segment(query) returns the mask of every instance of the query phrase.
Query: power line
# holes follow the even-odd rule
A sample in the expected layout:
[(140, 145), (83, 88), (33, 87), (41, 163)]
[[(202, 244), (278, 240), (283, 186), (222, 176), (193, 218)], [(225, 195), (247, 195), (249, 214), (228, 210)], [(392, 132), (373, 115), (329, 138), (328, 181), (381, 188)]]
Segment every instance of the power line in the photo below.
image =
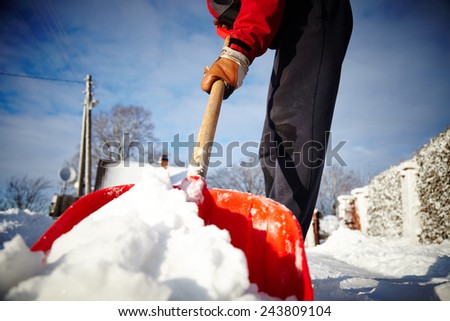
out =
[(65, 46), (66, 50), (72, 54), (68, 57), (72, 57), (74, 58), (68, 60), (69, 64), (70, 63), (74, 60), (75, 60), (75, 67), (78, 67), (76, 71), (80, 72), (80, 66), (82, 66), (82, 64), (79, 58), (79, 56), (75, 47), (73, 47), (72, 42), (71, 44), (70, 38), (65, 30), (63, 25), (60, 19), (59, 19), (55, 9), (51, 1), (50, 0), (46, 0), (47, 8), (48, 12), (49, 12), (51, 17), (52, 17), (59, 34), (61, 36), (62, 42)]
[(0, 76), (16, 77), (21, 78), (35, 79), (49, 81), (60, 82), (73, 83), (84, 84), (84, 82), (75, 80), (63, 79), (54, 78), (37, 76), (32, 75), (18, 74), (14, 73), (0, 72)]
[(73, 59), (70, 58), (70, 51), (73, 51), (68, 45), (63, 36), (63, 31), (58, 26), (56, 19), (57, 17), (55, 13), (50, 12), (49, 3), (44, 1), (43, 5), (38, 5), (34, 2), (32, 2), (32, 6), (33, 10), (36, 14), (36, 16), (40, 21), (45, 30), (47, 30), (52, 39), (54, 44), (62, 59), (62, 61), (66, 63), (70, 72), (76, 77), (76, 71), (73, 64)]
[(38, 38), (35, 32), (21, 13), (17, 8), (14, 8), (16, 15), (26, 28), (30, 35), (31, 35), (37, 46), (46, 56), (54, 66), (58, 70), (58, 66), (55, 61), (52, 57), (51, 52), (47, 50)]
[[(14, 10), (17, 16), (32, 37), (37, 47), (41, 52), (45, 54), (46, 58), (51, 62), (56, 69), (59, 69), (57, 62), (58, 60), (52, 51), (47, 48), (39, 38), (36, 31), (29, 23), (22, 14), (18, 8), (14, 7)], [(61, 55), (60, 54), (60, 58), (63, 58), (62, 62), (68, 66), (69, 66), (69, 70), (74, 78), (76, 79), (78, 78), (73, 71), (70, 63), (71, 59), (66, 59), (68, 58)], [(40, 23), (45, 30), (49, 30), (45, 28), (46, 26), (41, 17), (36, 10), (35, 4), (31, 3), (33, 12), (36, 16), (40, 22)], [(72, 83), (72, 81), (64, 81), (67, 83)], [(68, 88), (73, 91), (73, 86)], [(36, 79), (41, 79), (41, 76)], [(24, 78), (30, 78), (34, 76), (29, 77)], [(19, 75), (15, 77), (20, 77)], [(65, 62), (68, 61), (68, 63)]]

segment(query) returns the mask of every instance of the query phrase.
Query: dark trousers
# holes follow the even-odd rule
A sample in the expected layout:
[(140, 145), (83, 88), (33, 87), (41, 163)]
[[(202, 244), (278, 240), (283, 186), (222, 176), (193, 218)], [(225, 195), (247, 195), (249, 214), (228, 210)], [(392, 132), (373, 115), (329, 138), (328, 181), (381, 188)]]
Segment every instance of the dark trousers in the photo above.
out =
[(282, 25), (274, 43), (276, 54), (269, 88), (266, 117), (260, 147), (260, 161), (265, 180), (266, 196), (284, 205), (292, 211), (300, 223), (304, 237), (308, 230), (318, 195), (325, 158), (325, 154), (339, 83), (342, 63), (346, 52), (352, 29), (352, 15), (349, 0), (288, 0), (286, 11)]

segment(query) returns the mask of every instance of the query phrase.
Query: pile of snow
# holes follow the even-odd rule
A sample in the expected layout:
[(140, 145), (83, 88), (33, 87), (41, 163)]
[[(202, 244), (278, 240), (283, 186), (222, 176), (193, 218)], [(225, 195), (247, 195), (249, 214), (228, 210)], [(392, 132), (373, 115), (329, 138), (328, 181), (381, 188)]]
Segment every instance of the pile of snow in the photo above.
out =
[(326, 236), (323, 238), (326, 238), (339, 228), (340, 223), (338, 217), (334, 215), (327, 215), (320, 219), (319, 220), (319, 226), (320, 230), (319, 234), (322, 236)]
[[(96, 189), (101, 189), (113, 186), (129, 184), (134, 184), (140, 181), (144, 172), (149, 168), (159, 167), (159, 165), (151, 164), (144, 162), (125, 161), (117, 162), (112, 162), (102, 161), (97, 172), (96, 183)], [(188, 169), (183, 167), (169, 166), (166, 169), (173, 185), (179, 185), (184, 178), (186, 177)]]
[(54, 222), (52, 218), (46, 215), (38, 214), (28, 210), (10, 209), (6, 211), (0, 211), (0, 250), (3, 249), (3, 244), (17, 235), (21, 235), (27, 246), (31, 247), (31, 246)]
[(212, 300), (261, 299), (254, 285), (249, 284), (247, 263), (243, 252), (231, 246), (229, 233), (214, 226), (205, 226), (203, 220), (198, 217), (196, 204), (187, 202), (185, 192), (173, 188), (166, 171), (160, 168), (151, 168), (146, 172), (144, 178), (129, 191), (109, 203), (74, 227), (70, 232), (57, 239), (45, 260), (46, 264), (42, 265), (43, 253), (31, 253), (19, 235), (4, 244), (4, 248), (0, 253), (0, 280), (9, 280), (0, 282), (0, 294), (6, 300)]
[(42, 252), (34, 253), (30, 252), (22, 237), (19, 234), (10, 241), (4, 243), (4, 249), (0, 253), (0, 299), (4, 300), (8, 290), (18, 284), (23, 280), (33, 277), (42, 273), (43, 271), (43, 263), (44, 255)]

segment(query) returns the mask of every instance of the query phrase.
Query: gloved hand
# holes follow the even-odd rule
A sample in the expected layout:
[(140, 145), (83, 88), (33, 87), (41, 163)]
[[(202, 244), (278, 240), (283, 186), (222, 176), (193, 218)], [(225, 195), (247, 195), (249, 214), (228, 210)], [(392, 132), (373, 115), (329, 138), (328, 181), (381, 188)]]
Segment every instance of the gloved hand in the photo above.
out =
[(214, 62), (210, 68), (205, 67), (205, 71), (201, 85), (201, 89), (209, 93), (214, 82), (220, 79), (225, 81), (225, 88), (224, 99), (227, 99), (233, 92), (233, 91), (241, 86), (246, 75), (247, 74), (250, 62), (248, 58), (243, 54), (226, 46), (224, 46), (220, 54), (218, 59)]

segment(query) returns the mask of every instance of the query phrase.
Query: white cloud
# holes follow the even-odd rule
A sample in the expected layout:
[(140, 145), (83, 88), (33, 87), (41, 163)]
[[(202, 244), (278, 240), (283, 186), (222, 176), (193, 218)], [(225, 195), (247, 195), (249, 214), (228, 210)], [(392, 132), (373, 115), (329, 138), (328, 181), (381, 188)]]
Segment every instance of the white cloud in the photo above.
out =
[[(199, 89), (203, 67), (215, 61), (223, 41), (217, 37), (204, 1), (154, 1), (134, 0), (94, 1), (93, 0), (52, 2), (57, 17), (48, 16), (49, 21), (60, 21), (66, 34), (48, 30), (27, 2), (18, 1), (22, 19), (13, 11), (0, 36), (0, 70), (82, 80), (87, 73), (93, 74), (95, 98), (101, 101), (94, 111), (108, 109), (117, 104), (144, 106), (152, 111), (157, 137), (164, 141), (171, 140), (177, 132), (182, 138), (198, 131), (208, 96)], [(333, 125), (334, 139), (350, 141), (342, 150), (350, 165), (363, 167), (368, 163), (380, 170), (405, 157), (448, 125), (450, 117), (447, 104), (449, 61), (449, 39), (441, 36), (448, 31), (444, 1), (434, 1), (435, 6), (414, 2), (361, 1), (353, 3), (355, 21), (354, 32), (345, 64)], [(41, 171), (53, 175), (63, 161), (72, 155), (79, 141), (84, 85), (78, 85), (0, 77), (1, 132), (3, 136), (1, 146), (13, 151), (0, 159), (2, 172), (9, 173), (30, 168), (26, 163), (33, 163), (33, 171)], [(265, 113), (265, 103), (274, 52), (270, 51), (253, 63), (242, 88), (224, 103), (216, 136), (218, 142), (259, 140)], [(41, 2), (43, 9), (47, 2)]]
[[(417, 2), (407, 4), (388, 1), (380, 2), (358, 2), (353, 4), (355, 19), (354, 31), (344, 67), (340, 93), (338, 99), (333, 126), (334, 138), (350, 141), (345, 147), (346, 156), (354, 166), (362, 168), (369, 163), (380, 170), (408, 158), (430, 138), (442, 131), (449, 125), (450, 115), (446, 98), (450, 85), (446, 79), (450, 70), (450, 52), (449, 39), (437, 36), (445, 34), (445, 15), (437, 8), (444, 3), (435, 1), (435, 7)], [(437, 37), (442, 41), (436, 41)]]
[(44, 176), (51, 180), (56, 180), (58, 171), (65, 160), (69, 160), (76, 152), (76, 148), (79, 143), (80, 138), (80, 134), (81, 117), (65, 114), (56, 117), (52, 115), (48, 116), (17, 115), (9, 115), (2, 112), (0, 116), (0, 150), (2, 150), (0, 157), (0, 180), (4, 180), (14, 175), (19, 176), (26, 174), (32, 177)]

